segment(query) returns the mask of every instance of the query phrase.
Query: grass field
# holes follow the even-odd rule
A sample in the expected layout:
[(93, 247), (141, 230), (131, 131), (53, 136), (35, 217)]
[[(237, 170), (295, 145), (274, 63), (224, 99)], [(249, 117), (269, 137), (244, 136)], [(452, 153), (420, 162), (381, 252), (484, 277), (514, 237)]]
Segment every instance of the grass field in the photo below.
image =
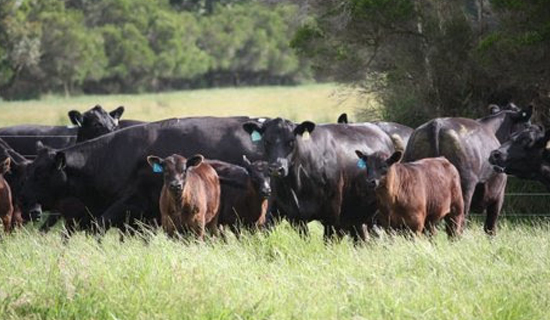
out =
[(356, 247), (346, 240), (335, 244), (322, 243), (319, 227), (313, 236), (304, 240), (284, 223), (271, 234), (249, 235), (238, 241), (231, 237), (227, 243), (218, 240), (200, 244), (169, 240), (161, 233), (151, 237), (147, 245), (142, 239), (132, 238), (122, 243), (113, 231), (100, 243), (80, 233), (64, 245), (59, 234), (40, 235), (34, 229), (22, 231), (5, 239), (0, 248), (0, 319), (435, 319), (549, 319), (550, 300), (550, 231), (548, 225), (533, 226), (504, 224), (496, 238), (490, 240), (482, 233), (480, 225), (473, 225), (459, 241), (448, 241), (442, 232), (433, 240), (384, 237), (367, 245)]
[(106, 110), (111, 110), (121, 105), (127, 107), (123, 118), (151, 121), (173, 117), (196, 116), (225, 116), (236, 115), (267, 116), (271, 117), (282, 116), (296, 121), (311, 120), (322, 122), (334, 122), (342, 112), (347, 112), (351, 116), (356, 109), (365, 105), (365, 100), (340, 88), (333, 84), (315, 84), (295, 87), (258, 87), (250, 88), (197, 90), (155, 94), (95, 96), (85, 96), (66, 98), (53, 96), (38, 100), (19, 102), (10, 102), (0, 101), (0, 126), (28, 123), (66, 125), (70, 124), (67, 115), (68, 111), (74, 109), (84, 111), (97, 104), (102, 105)]
[[(162, 232), (147, 235), (147, 242), (136, 236), (120, 242), (116, 231), (111, 230), (101, 243), (81, 233), (64, 243), (59, 229), (42, 236), (32, 225), (11, 235), (4, 235), (0, 243), (0, 319), (411, 319), (550, 319), (550, 224), (543, 222), (528, 224), (502, 220), (498, 236), (490, 239), (483, 234), (481, 225), (473, 223), (460, 240), (450, 242), (443, 233), (431, 240), (384, 236), (365, 245), (355, 247), (348, 239), (329, 245), (323, 242), (319, 225), (312, 224), (312, 237), (303, 240), (285, 222), (269, 234), (246, 235), (239, 241), (232, 237), (226, 242), (214, 240), (203, 243), (187, 243), (167, 239)], [(40, 101), (0, 102), (0, 126), (22, 123), (67, 124), (66, 112), (73, 108), (84, 110), (99, 103), (108, 109), (124, 104), (127, 108), (126, 118), (153, 120), (174, 116), (207, 115), (249, 115), (282, 116), (295, 120), (334, 121), (341, 112), (352, 112), (364, 102), (354, 97), (342, 103), (333, 85), (312, 85), (299, 87), (224, 89), (127, 96), (89, 96), (70, 98), (47, 97)]]

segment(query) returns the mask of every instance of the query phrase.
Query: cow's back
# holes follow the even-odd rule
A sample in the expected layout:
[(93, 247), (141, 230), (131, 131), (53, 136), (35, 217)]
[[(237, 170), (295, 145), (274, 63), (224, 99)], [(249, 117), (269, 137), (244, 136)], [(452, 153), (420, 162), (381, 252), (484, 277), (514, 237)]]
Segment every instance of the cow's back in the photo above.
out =
[(45, 145), (58, 149), (62, 149), (74, 144), (76, 142), (78, 127), (56, 126), (32, 125), (17, 125), (13, 126), (0, 128), (0, 138), (2, 139), (17, 152), (29, 159), (33, 159), (36, 155), (36, 144), (39, 140)]

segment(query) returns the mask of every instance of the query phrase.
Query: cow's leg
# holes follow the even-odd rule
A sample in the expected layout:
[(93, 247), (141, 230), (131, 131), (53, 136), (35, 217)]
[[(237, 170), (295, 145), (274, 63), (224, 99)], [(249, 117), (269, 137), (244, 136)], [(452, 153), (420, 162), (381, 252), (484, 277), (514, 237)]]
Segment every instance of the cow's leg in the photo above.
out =
[(50, 229), (58, 222), (61, 217), (61, 215), (59, 214), (52, 214), (50, 213), (47, 217), (43, 224), (40, 226), (39, 231), (45, 233), (49, 232)]
[(457, 236), (462, 234), (464, 223), (464, 206), (463, 199), (456, 194), (456, 198), (452, 200), (450, 213), (446, 217), (445, 215), (446, 232), (449, 238)]
[(412, 234), (418, 236), (422, 235), (424, 229), (425, 221), (425, 216), (426, 216), (424, 212), (414, 212), (411, 216), (406, 218), (405, 223), (406, 227), (409, 229)]
[(289, 222), (294, 229), (298, 232), (300, 236), (305, 238), (309, 237), (309, 230), (306, 221), (299, 219), (289, 219)]
[(120, 199), (110, 206), (102, 215), (99, 219), (98, 224), (100, 233), (103, 233), (112, 227), (116, 227), (125, 232), (125, 223), (129, 222), (133, 222), (134, 218), (140, 216), (139, 212), (143, 211), (143, 207), (134, 201), (136, 197), (132, 196), (128, 196)]
[(220, 231), (218, 227), (218, 216), (216, 215), (206, 226), (207, 229), (210, 234), (215, 237), (219, 237), (220, 235)]
[(11, 233), (11, 226), (12, 214), (11, 212), (6, 214), (1, 217), (4, 228), (4, 233), (6, 234)]
[(489, 203), (486, 210), (486, 219), (484, 227), (484, 231), (489, 235), (496, 235), (496, 224), (501, 210), (503, 205), (507, 176), (503, 175), (499, 175), (488, 184), (488, 188), (490, 188), (493, 198)]
[(14, 227), (20, 228), (23, 226), (23, 222), (22, 213), (18, 205), (14, 205), (13, 209), (12, 220), (12, 227), (16, 228)]
[(437, 231), (437, 221), (431, 219), (425, 222), (424, 234), (429, 237), (432, 237), (436, 235)]
[(467, 177), (461, 178), (462, 181), (461, 184), (463, 196), (464, 212), (464, 224), (468, 218), (469, 214), (471, 208), (472, 200), (476, 187), (477, 183), (477, 179), (476, 179), (470, 175), (471, 176)]

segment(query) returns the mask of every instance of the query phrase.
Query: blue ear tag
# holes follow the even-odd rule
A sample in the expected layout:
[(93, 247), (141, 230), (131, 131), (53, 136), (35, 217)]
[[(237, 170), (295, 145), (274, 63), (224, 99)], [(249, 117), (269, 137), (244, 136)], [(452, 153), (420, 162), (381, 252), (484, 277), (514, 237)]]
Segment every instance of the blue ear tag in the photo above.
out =
[(357, 167), (360, 169), (365, 169), (367, 168), (367, 164), (364, 159), (359, 159), (357, 163)]
[(256, 142), (261, 140), (262, 138), (261, 134), (258, 131), (254, 130), (251, 134), (251, 138), (253, 142)]
[(154, 163), (153, 166), (153, 172), (156, 173), (162, 173), (163, 171), (163, 167), (157, 163)]

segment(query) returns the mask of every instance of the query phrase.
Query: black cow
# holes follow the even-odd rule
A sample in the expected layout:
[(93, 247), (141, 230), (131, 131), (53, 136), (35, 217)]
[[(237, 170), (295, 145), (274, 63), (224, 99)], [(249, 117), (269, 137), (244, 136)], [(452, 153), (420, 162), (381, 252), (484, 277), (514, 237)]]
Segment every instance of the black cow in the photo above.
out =
[(540, 126), (534, 125), (526, 129), (513, 135), (508, 141), (504, 143), (497, 149), (491, 152), (489, 162), (494, 165), (494, 170), (500, 173), (504, 173), (515, 176), (519, 178), (538, 181), (542, 183), (550, 190), (550, 149), (548, 144), (550, 140), (550, 130), (545, 130)]
[(389, 137), (375, 125), (354, 126), (334, 124), (316, 125), (312, 122), (306, 121), (298, 124), (279, 118), (260, 123), (252, 121), (243, 125), (244, 130), (250, 134), (251, 138), (264, 145), (266, 158), (272, 174), (273, 200), (280, 213), (293, 224), (301, 227), (303, 232), (308, 232), (304, 223), (318, 219), (325, 227), (325, 238), (331, 237), (334, 231), (349, 231), (354, 238), (364, 238), (362, 225), (369, 219), (369, 212), (373, 212), (375, 204), (374, 196), (366, 198), (355, 189), (356, 177), (360, 174), (353, 148), (364, 150), (370, 154), (378, 151), (393, 152), (393, 144)]
[(36, 157), (36, 142), (41, 141), (46, 145), (58, 149), (67, 147), (77, 142), (85, 141), (118, 129), (124, 127), (138, 124), (142, 122), (129, 120), (118, 122), (124, 111), (124, 107), (120, 107), (108, 113), (99, 104), (82, 114), (75, 110), (70, 111), (68, 115), (71, 121), (77, 127), (36, 125), (19, 125), (0, 128), (0, 137), (6, 142), (16, 151), (29, 159)]
[(461, 179), (461, 184), (464, 200), (464, 211), (467, 216), (471, 207), (477, 211), (487, 211), (484, 229), (489, 234), (494, 234), (496, 230), (496, 222), (503, 203), (506, 183), (506, 175), (495, 173), (488, 161), (490, 151), (499, 147), (501, 143), (507, 141), (512, 134), (528, 125), (532, 112), (532, 107), (522, 110), (514, 106), (502, 110), (495, 106), (491, 106), (492, 115), (476, 120), (465, 118), (438, 118), (430, 121), (417, 128), (411, 137), (404, 156), (404, 162), (416, 161), (423, 158), (444, 156), (458, 169)]
[(162, 178), (152, 173), (145, 158), (152, 153), (162, 157), (177, 153), (186, 156), (200, 153), (209, 158), (218, 159), (232, 163), (241, 163), (243, 154), (252, 160), (261, 159), (261, 149), (254, 145), (247, 134), (239, 128), (251, 118), (245, 117), (217, 118), (213, 117), (198, 117), (196, 118), (171, 119), (127, 128), (60, 150), (45, 148), (40, 150), (36, 159), (28, 168), (28, 178), (24, 186), (23, 195), (24, 204), (40, 203), (47, 208), (55, 207), (61, 200), (72, 197), (80, 199), (85, 205), (88, 216), (96, 218), (102, 216), (101, 221), (110, 225), (122, 226), (127, 217), (157, 220), (158, 215), (158, 199), (162, 185)]
[[(395, 141), (395, 136), (399, 137), (402, 141), (402, 145), (406, 146), (414, 130), (413, 128), (397, 123), (393, 122), (377, 121), (372, 122), (367, 122), (365, 123), (373, 124), (377, 126)], [(337, 119), (337, 123), (342, 124), (348, 124), (348, 118), (346, 113), (342, 113)], [(353, 123), (353, 125), (360, 125), (363, 123)]]

